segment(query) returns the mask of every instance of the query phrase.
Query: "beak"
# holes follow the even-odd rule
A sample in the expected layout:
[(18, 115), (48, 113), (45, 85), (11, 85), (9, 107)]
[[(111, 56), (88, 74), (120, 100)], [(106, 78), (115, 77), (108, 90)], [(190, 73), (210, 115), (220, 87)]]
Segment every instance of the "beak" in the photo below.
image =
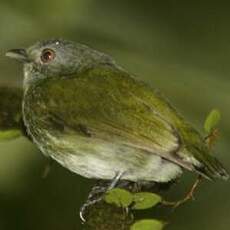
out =
[(25, 49), (14, 49), (7, 51), (5, 55), (10, 58), (16, 59), (17, 60), (21, 62), (30, 62), (28, 55)]

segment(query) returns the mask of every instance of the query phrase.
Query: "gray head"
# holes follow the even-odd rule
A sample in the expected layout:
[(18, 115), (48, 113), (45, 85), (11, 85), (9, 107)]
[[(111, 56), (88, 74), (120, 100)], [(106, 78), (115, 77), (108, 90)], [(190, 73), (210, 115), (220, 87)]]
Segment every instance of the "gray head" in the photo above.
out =
[(41, 41), (26, 49), (17, 49), (9, 50), (6, 54), (6, 56), (16, 59), (24, 63), (24, 83), (27, 84), (35, 81), (38, 79), (50, 77), (58, 77), (69, 76), (75, 73), (77, 73), (85, 69), (101, 63), (107, 63), (114, 64), (113, 60), (108, 56), (104, 54), (90, 48), (84, 45), (60, 39), (53, 39), (51, 40)]

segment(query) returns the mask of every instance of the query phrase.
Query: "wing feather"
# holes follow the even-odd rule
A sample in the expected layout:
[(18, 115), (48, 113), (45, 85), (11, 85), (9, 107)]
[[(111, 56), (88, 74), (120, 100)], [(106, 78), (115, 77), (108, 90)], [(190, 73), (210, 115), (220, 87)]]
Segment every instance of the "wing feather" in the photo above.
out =
[(69, 79), (62, 79), (58, 81), (47, 83), (42, 88), (42, 93), (52, 95), (45, 103), (49, 111), (49, 115), (53, 118), (48, 120), (59, 124), (55, 127), (68, 127), (63, 130), (75, 130), (76, 134), (79, 135), (79, 127), (86, 127), (89, 138), (97, 138), (115, 143), (145, 150), (151, 154), (155, 154), (159, 155), (163, 158), (174, 162), (186, 168), (191, 169), (187, 164), (182, 162), (175, 154), (180, 148), (182, 143), (177, 129), (165, 119), (161, 115), (153, 105), (146, 97), (135, 90), (139, 87), (136, 81), (129, 77), (117, 74), (111, 75), (106, 72), (94, 72), (86, 72), (84, 75)]

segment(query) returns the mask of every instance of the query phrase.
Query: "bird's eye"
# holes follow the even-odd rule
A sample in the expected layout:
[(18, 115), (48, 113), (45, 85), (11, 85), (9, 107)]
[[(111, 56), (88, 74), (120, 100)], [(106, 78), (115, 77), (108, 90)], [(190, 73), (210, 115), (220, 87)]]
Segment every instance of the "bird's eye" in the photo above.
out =
[(42, 52), (41, 56), (41, 60), (43, 63), (47, 63), (51, 61), (55, 58), (55, 52), (53, 50), (49, 49), (44, 49)]

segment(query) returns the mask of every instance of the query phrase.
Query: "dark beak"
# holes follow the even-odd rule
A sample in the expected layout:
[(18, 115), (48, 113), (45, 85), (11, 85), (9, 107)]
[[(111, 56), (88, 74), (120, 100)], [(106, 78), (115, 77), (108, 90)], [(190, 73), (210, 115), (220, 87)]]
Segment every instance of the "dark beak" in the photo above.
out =
[(22, 62), (30, 62), (28, 55), (25, 49), (13, 49), (8, 51), (7, 51), (5, 55), (8, 57), (15, 59)]

